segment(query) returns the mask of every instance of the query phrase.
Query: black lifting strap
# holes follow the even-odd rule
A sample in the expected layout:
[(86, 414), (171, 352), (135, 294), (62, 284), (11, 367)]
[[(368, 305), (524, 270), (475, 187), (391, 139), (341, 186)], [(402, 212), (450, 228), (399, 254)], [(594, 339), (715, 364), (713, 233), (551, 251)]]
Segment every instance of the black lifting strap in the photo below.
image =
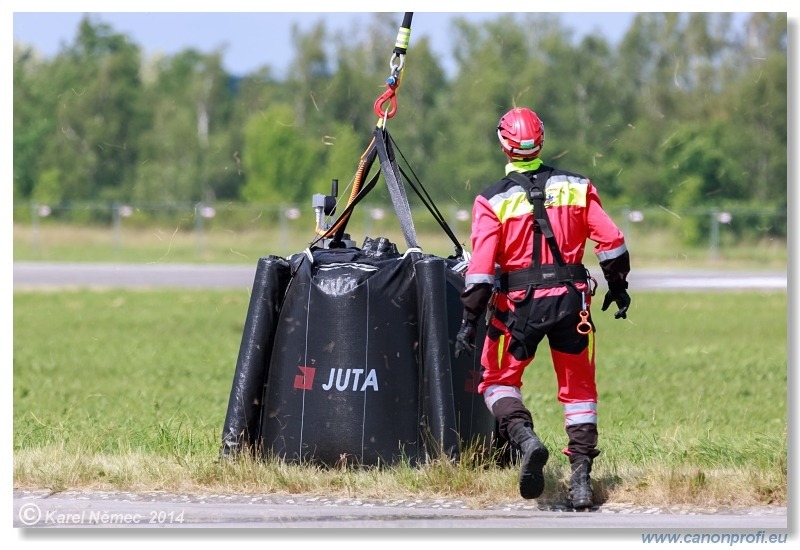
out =
[[(548, 178), (539, 178), (544, 172), (533, 175), (533, 181), (519, 172), (509, 172), (507, 178), (523, 187), (533, 208), (534, 224), (532, 263), (530, 267), (501, 275), (499, 279), (500, 290), (506, 293), (511, 290), (554, 287), (577, 282), (586, 282), (588, 273), (582, 264), (565, 264), (551, 227), (544, 203), (545, 197), (544, 185)], [(541, 239), (542, 235), (546, 239), (554, 260), (554, 264), (541, 264)]]

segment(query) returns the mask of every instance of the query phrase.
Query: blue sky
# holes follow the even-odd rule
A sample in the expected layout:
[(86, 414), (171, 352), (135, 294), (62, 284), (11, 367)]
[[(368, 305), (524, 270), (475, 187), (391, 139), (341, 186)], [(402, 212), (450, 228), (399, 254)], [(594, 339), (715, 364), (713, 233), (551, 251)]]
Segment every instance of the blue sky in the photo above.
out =
[[(294, 52), (291, 40), (291, 26), (296, 23), (304, 31), (323, 20), (330, 31), (353, 31), (372, 17), (370, 11), (326, 12), (261, 12), (257, 13), (227, 12), (223, 13), (195, 12), (96, 12), (91, 10), (68, 12), (27, 11), (25, 7), (13, 12), (13, 40), (32, 45), (46, 57), (56, 54), (63, 45), (74, 42), (79, 20), (89, 11), (95, 21), (107, 23), (117, 32), (127, 35), (149, 55), (161, 52), (169, 55), (191, 47), (205, 53), (218, 49), (223, 49), (225, 69), (241, 76), (268, 64), (281, 74), (289, 64)], [(462, 16), (474, 24), (500, 16), (497, 12), (424, 12), (414, 12), (409, 55), (413, 52), (414, 40), (427, 35), (435, 50), (442, 52), (442, 63), (448, 70), (451, 66), (450, 24), (455, 16)], [(620, 40), (635, 14), (630, 12), (612, 13), (567, 12), (557, 14), (563, 23), (581, 37), (588, 33), (599, 33), (614, 42)], [(396, 12), (398, 28), (404, 12)]]
[[(2, 16), (15, 40), (33, 45), (45, 56), (52, 56), (64, 45), (74, 42), (78, 23), (85, 13), (91, 13), (100, 21), (110, 24), (115, 31), (129, 36), (148, 56), (159, 52), (170, 55), (191, 47), (205, 53), (223, 48), (225, 69), (241, 76), (268, 64), (280, 74), (290, 64), (294, 49), (291, 43), (291, 26), (295, 24), (305, 31), (324, 18), (329, 31), (357, 32), (359, 24), (368, 20), (373, 12), (382, 11), (396, 14), (399, 27), (404, 12), (393, 12), (395, 8), (414, 12), (409, 56), (413, 53), (414, 40), (427, 35), (435, 50), (442, 52), (442, 63), (448, 71), (452, 68), (450, 34), (452, 19), (461, 15), (474, 24), (495, 18), (503, 12), (489, 11), (487, 7), (502, 6), (506, 11), (515, 7), (524, 12), (544, 11), (557, 14), (564, 26), (574, 31), (578, 39), (589, 33), (599, 33), (615, 44), (621, 39), (642, 4), (630, 1), (608, 0), (601, 2), (573, 0), (562, 13), (563, 5), (543, 6), (540, 2), (519, 0), (514, 4), (498, 4), (486, 1), (452, 0), (405, 1), (400, 4), (346, 0), (325, 3), (309, 0), (292, 4), (273, 0), (227, 2), (162, 0), (114, 1), (80, 0), (67, 3), (50, 0), (5, 0), (4, 4), (10, 11)], [(752, 4), (737, 0), (721, 2), (674, 0), (647, 4), (651, 11), (743, 11), (753, 9)], [(787, 1), (762, 0), (757, 8), (767, 11), (787, 11)]]

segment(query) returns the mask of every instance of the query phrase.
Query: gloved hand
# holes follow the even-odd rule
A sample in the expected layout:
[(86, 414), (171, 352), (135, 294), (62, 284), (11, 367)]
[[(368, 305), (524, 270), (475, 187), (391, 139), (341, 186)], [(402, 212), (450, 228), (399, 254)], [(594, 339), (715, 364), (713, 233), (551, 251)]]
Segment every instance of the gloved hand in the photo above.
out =
[(616, 303), (618, 310), (614, 315), (614, 319), (626, 319), (627, 315), (626, 314), (631, 303), (631, 299), (625, 287), (621, 287), (613, 289), (609, 288), (605, 295), (602, 307), (602, 311), (606, 311), (612, 302)]
[(476, 326), (474, 322), (463, 320), (461, 327), (456, 337), (455, 348), (455, 357), (459, 358), (462, 353), (471, 356), (475, 347), (476, 331)]

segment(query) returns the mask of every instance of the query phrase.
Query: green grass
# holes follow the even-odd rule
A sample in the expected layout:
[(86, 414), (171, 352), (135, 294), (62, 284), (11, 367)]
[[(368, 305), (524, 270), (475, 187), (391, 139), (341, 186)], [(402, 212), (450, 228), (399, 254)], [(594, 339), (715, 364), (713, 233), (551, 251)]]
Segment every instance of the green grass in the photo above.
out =
[[(35, 231), (29, 226), (14, 224), (14, 261), (168, 263), (255, 264), (259, 258), (268, 255), (288, 256), (303, 250), (316, 239), (312, 218), (245, 229), (230, 229), (223, 227), (210, 227), (198, 233), (191, 224), (177, 222), (173, 225), (156, 225), (146, 228), (125, 228), (117, 233), (110, 228), (57, 224), (43, 224)], [(387, 237), (403, 252), (407, 247), (399, 224), (395, 221), (372, 222), (368, 232), (363, 224), (354, 224), (353, 236), (357, 246), (363, 246), (364, 235)], [(425, 252), (442, 256), (453, 255), (455, 244), (441, 230), (418, 234), (418, 242)], [(469, 227), (464, 227), (458, 234), (463, 244), (469, 241)]]
[[(322, 469), (283, 464), (279, 461), (217, 461), (221, 435), (249, 299), (246, 291), (77, 291), (13, 293), (13, 437), (15, 486), (60, 489), (77, 487), (248, 492), (322, 492), (361, 497), (391, 495), (460, 497), (477, 501), (517, 499), (515, 471), (465, 460), (458, 464), (436, 463), (417, 468), (402, 465), (380, 472), (349, 467)], [(596, 311), (601, 455), (593, 473), (597, 492), (610, 502), (728, 504), (785, 503), (787, 498), (787, 306), (785, 293), (634, 293), (629, 320), (614, 320), (612, 314)], [(537, 430), (552, 450), (544, 499), (562, 499), (567, 475), (566, 459), (558, 451), (566, 445), (561, 407), (556, 400), (555, 376), (545, 347), (525, 374), (523, 394), (534, 415)]]

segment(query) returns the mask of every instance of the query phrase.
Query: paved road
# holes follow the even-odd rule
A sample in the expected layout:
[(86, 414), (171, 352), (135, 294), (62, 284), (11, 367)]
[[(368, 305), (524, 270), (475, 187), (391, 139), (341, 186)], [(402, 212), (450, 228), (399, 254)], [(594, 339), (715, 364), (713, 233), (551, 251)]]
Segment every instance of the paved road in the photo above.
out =
[(463, 501), (443, 499), (425, 501), (412, 499), (370, 500), (313, 496), (249, 495), (183, 495), (160, 493), (85, 492), (73, 491), (52, 494), (47, 491), (18, 491), (14, 492), (14, 527), (50, 528), (89, 527), (188, 528), (222, 527), (229, 528), (437, 528), (474, 529), (478, 528), (579, 529), (634, 529), (641, 533), (667, 529), (684, 532), (714, 529), (730, 532), (775, 532), (788, 529), (787, 509), (782, 507), (744, 508), (739, 509), (639, 508), (623, 505), (604, 505), (591, 512), (574, 512), (559, 506), (538, 505), (535, 501), (520, 500), (472, 510)]
[[(252, 286), (256, 266), (193, 265), (187, 264), (74, 264), (26, 262), (15, 262), (13, 266), (14, 288), (80, 286), (132, 287), (239, 288), (248, 289)], [(746, 289), (787, 291), (787, 271), (735, 271), (703, 270), (681, 271), (640, 269), (633, 271), (629, 279), (631, 288), (639, 290), (704, 290), (708, 291)], [(597, 280), (603, 285), (603, 276), (598, 273), (593, 273)]]

